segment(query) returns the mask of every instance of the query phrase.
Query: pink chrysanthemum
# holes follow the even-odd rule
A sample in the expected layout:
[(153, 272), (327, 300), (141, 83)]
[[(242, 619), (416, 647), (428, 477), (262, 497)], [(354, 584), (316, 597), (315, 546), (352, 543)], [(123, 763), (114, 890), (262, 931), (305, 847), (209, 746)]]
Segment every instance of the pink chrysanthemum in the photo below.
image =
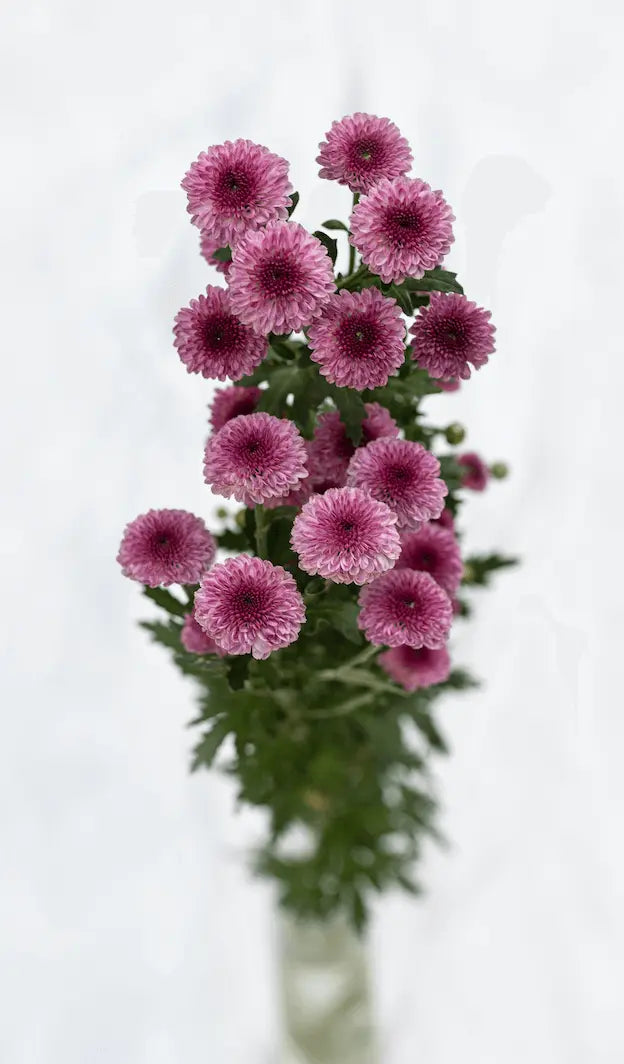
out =
[(442, 512), (438, 518), (433, 519), (431, 523), (438, 525), (453, 532), (455, 528), (455, 519), (450, 509), (446, 505)]
[(281, 419), (262, 412), (234, 417), (206, 442), (204, 464), (204, 479), (212, 488), (213, 493), (234, 498), (248, 506), (262, 503), (272, 498), (281, 497), (298, 488), (300, 481), (307, 477), (306, 452), (303, 439), (294, 423), (287, 419)]
[(243, 554), (215, 566), (204, 578), (195, 596), (195, 618), (205, 631), (226, 653), (237, 655), (251, 653), (256, 659), (264, 659), (273, 651), (289, 645), (296, 640), (305, 618), (304, 604), (293, 577), (280, 566), (275, 566), (269, 561)]
[(189, 373), (199, 373), (206, 378), (238, 380), (253, 371), (265, 357), (268, 347), (266, 340), (258, 335), (236, 317), (232, 310), (229, 292), (225, 289), (208, 285), (205, 294), (191, 301), (190, 306), (180, 310), (176, 316), (174, 330), (176, 348)]
[(385, 296), (373, 286), (355, 294), (344, 290), (332, 296), (323, 307), (320, 315), (309, 329), (309, 345), (312, 350), (311, 358), (320, 365), (320, 372), (332, 383), (361, 390), (383, 386), (402, 364), (405, 357), (405, 328), (400, 308), (396, 301)]
[[(313, 439), (309, 444), (309, 456), (308, 465), (315, 484), (332, 481), (334, 486), (344, 486), (349, 461), (357, 449), (347, 435), (345, 426), (341, 420), (338, 412), (332, 411), (321, 415), (318, 420)], [(365, 403), (366, 416), (362, 424), (362, 447), (375, 439), (397, 437), (399, 433), (398, 426), (385, 407), (377, 403)]]
[(454, 392), (460, 389), (460, 381), (456, 379), (452, 378), (447, 380), (442, 379), (438, 379), (436, 382), (438, 387), (442, 390), (446, 392)]
[(321, 166), (319, 177), (347, 185), (353, 192), (366, 193), (383, 178), (392, 179), (404, 174), (410, 169), (413, 160), (409, 145), (396, 126), (389, 119), (361, 113), (356, 113), (333, 122), (331, 128), (326, 134), (326, 140), (319, 143), (320, 153), (316, 160)]
[(361, 608), (357, 623), (372, 644), (394, 646), (406, 645), (416, 648), (425, 646), (436, 650), (444, 644), (450, 628), (453, 616), (451, 603), (448, 596), (429, 574), (409, 569), (394, 569), (362, 588), (359, 598)]
[(231, 266), (231, 260), (225, 261), (215, 257), (215, 252), (221, 248), (209, 231), (203, 231), (200, 235), (200, 251), (205, 260), (227, 279)]
[(486, 487), (488, 483), (490, 474), (488, 468), (479, 455), (473, 452), (468, 452), (457, 457), (458, 464), (463, 467), (463, 471), (461, 482), (463, 487), (477, 491), (483, 491)]
[(335, 288), (332, 263), (321, 242), (300, 225), (292, 222), (281, 222), (249, 234), (235, 247), (229, 279), (232, 308), (244, 323), (259, 333), (286, 333), (299, 330), (312, 321)]
[(461, 294), (432, 292), (428, 306), (422, 308), (410, 330), (413, 335), (412, 358), (434, 378), (453, 378), (468, 379), (471, 374), (470, 363), (477, 369), (488, 362), (488, 356), (495, 350), (494, 338), (495, 328), (489, 321), (491, 314)]
[(184, 510), (163, 509), (151, 510), (135, 519), (126, 526), (117, 558), (124, 575), (151, 587), (175, 584), (193, 584), (199, 581), (201, 575), (213, 562), (216, 551), (215, 541), (206, 528), (202, 519)]
[(435, 650), (427, 647), (415, 648), (404, 645), (386, 651), (378, 656), (378, 663), (394, 681), (410, 692), (444, 682), (449, 676), (451, 664), (448, 651), (445, 646)]
[(261, 389), (254, 386), (250, 387), (239, 385), (234, 385), (223, 389), (217, 389), (210, 407), (210, 424), (214, 432), (218, 432), (227, 422), (237, 416), (249, 414), (255, 411), (262, 393)]
[(181, 183), (188, 195), (188, 210), (192, 217), (192, 222), (212, 238), (216, 247), (235, 244), (242, 234), (287, 217), (292, 187), (288, 178), (288, 164), (286, 160), (270, 152), (267, 148), (243, 139), (210, 147), (194, 161)]
[(186, 615), (180, 637), (183, 646), (189, 653), (200, 654), (205, 654), (209, 653), (224, 656), (226, 652), (220, 649), (213, 639), (207, 635), (203, 628), (197, 622), (192, 612)]
[(434, 191), (423, 180), (400, 177), (392, 181), (383, 179), (356, 206), (351, 217), (351, 242), (361, 254), (363, 262), (386, 283), (392, 282), (401, 283), (408, 276), (417, 278), (441, 263), (453, 240), (452, 223), (454, 216), (440, 191)]
[(405, 567), (416, 570), (429, 572), (440, 586), (450, 595), (454, 594), (461, 582), (463, 570), (460, 548), (452, 532), (434, 523), (429, 523), (422, 526), (418, 531), (404, 534), (401, 540), (402, 549), (399, 559), (396, 564), (397, 568)]
[(300, 568), (312, 575), (319, 575), (338, 583), (367, 583), (392, 568), (400, 552), (400, 541), (396, 526), (396, 516), (389, 508), (358, 489), (345, 487), (328, 489), (323, 495), (313, 495), (303, 507), (293, 524), (291, 543), (299, 558)]
[(375, 498), (383, 502), (396, 512), (398, 517), (398, 526), (401, 531), (416, 531), (423, 522), (439, 516), (444, 506), (444, 499), (448, 492), (447, 486), (440, 477), (440, 464), (436, 457), (417, 442), (395, 439), (379, 439), (356, 451), (349, 464), (346, 483), (366, 490)]

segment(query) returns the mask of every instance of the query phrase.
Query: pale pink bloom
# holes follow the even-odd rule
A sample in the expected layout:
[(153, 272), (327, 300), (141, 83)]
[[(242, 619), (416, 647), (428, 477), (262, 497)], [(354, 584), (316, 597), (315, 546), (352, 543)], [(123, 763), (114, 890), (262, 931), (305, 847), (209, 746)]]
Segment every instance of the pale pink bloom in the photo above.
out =
[(400, 439), (379, 439), (357, 450), (350, 462), (347, 473), (347, 483), (365, 490), (395, 511), (398, 517), (398, 526), (401, 531), (417, 531), (421, 523), (439, 517), (444, 507), (444, 499), (448, 492), (446, 484), (440, 477), (440, 464), (437, 458), (419, 443)]
[(234, 498), (248, 506), (262, 503), (273, 498), (280, 498), (299, 487), (299, 483), (307, 477), (306, 452), (303, 440), (295, 424), (287, 419), (280, 419), (266, 413), (260, 412), (234, 417), (206, 442), (204, 461), (204, 479), (212, 488), (213, 493)]
[(416, 570), (429, 572), (451, 597), (460, 585), (463, 573), (463, 565), (459, 545), (452, 532), (436, 523), (426, 523), (418, 531), (405, 533), (401, 538), (401, 554), (396, 564), (397, 568), (407, 567)]
[(232, 385), (215, 391), (213, 400), (210, 406), (210, 424), (214, 433), (220, 430), (226, 422), (237, 416), (255, 412), (262, 393), (260, 388), (253, 386)]
[(383, 178), (392, 179), (408, 172), (412, 163), (412, 156), (408, 143), (396, 126), (389, 119), (361, 113), (356, 113), (333, 122), (331, 128), (326, 134), (326, 140), (319, 143), (320, 153), (316, 160), (321, 166), (319, 173), (321, 178), (332, 180), (347, 186), (354, 192), (365, 193)]
[(422, 308), (410, 329), (413, 336), (412, 358), (434, 378), (453, 378), (468, 379), (471, 374), (470, 363), (477, 369), (488, 362), (489, 355), (495, 350), (494, 338), (495, 328), (489, 321), (491, 314), (461, 294), (432, 292), (428, 306)]
[(377, 659), (379, 664), (394, 681), (410, 692), (444, 682), (449, 676), (451, 664), (448, 650), (444, 647), (433, 649), (427, 647), (415, 648), (404, 645), (383, 652)]
[(185, 618), (183, 627), (180, 636), (182, 644), (187, 652), (197, 654), (217, 654), (224, 657), (225, 652), (218, 647), (214, 640), (210, 638), (196, 620), (193, 613), (188, 613)]
[(320, 373), (332, 383), (361, 390), (383, 386), (405, 361), (405, 327), (399, 305), (372, 286), (360, 292), (353, 293), (343, 290), (330, 298), (309, 330), (309, 345), (312, 351), (311, 358), (320, 365)]
[(206, 294), (192, 300), (189, 306), (180, 310), (176, 316), (174, 330), (174, 344), (189, 373), (199, 373), (206, 378), (238, 380), (251, 372), (262, 362), (268, 351), (267, 341), (241, 322), (232, 311), (229, 292), (225, 289), (209, 285), (206, 289)]
[[(313, 437), (308, 446), (308, 467), (316, 485), (323, 483), (333, 486), (344, 486), (349, 461), (357, 449), (347, 435), (345, 426), (337, 411), (331, 411), (320, 415)], [(399, 432), (398, 426), (385, 407), (378, 403), (365, 403), (366, 416), (362, 423), (362, 435), (361, 448), (376, 439), (388, 437), (397, 437)]]
[(175, 584), (193, 584), (199, 581), (201, 575), (213, 562), (216, 551), (216, 543), (202, 519), (184, 510), (161, 509), (151, 510), (136, 518), (126, 526), (117, 558), (124, 575), (151, 587)]
[(216, 270), (224, 275), (227, 280), (231, 265), (231, 260), (224, 261), (215, 257), (215, 252), (220, 249), (219, 245), (209, 231), (205, 231), (200, 234), (200, 252), (209, 265), (214, 266)]
[(366, 637), (372, 644), (394, 646), (406, 645), (417, 648), (424, 646), (434, 649), (441, 647), (447, 638), (453, 615), (450, 599), (430, 574), (409, 569), (399, 569), (395, 568), (362, 588), (359, 597), (361, 607), (358, 622)]
[(463, 472), (461, 482), (463, 487), (476, 491), (483, 491), (486, 487), (488, 483), (490, 474), (488, 467), (478, 454), (471, 452), (467, 452), (457, 457), (458, 464), (463, 467)]

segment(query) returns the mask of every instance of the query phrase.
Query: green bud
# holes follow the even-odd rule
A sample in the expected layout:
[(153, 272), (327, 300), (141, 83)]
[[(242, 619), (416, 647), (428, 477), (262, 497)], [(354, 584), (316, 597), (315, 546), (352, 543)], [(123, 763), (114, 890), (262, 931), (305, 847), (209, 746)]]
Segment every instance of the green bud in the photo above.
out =
[(505, 479), (509, 473), (509, 468), (507, 464), (501, 461), (497, 461), (490, 466), (490, 472), (493, 477), (497, 479)]
[(235, 521), (237, 525), (241, 528), (245, 528), (246, 514), (246, 510), (242, 509), (244, 510), (239, 511), (235, 516)]
[(446, 440), (452, 445), (458, 445), (462, 443), (466, 435), (464, 427), (461, 424), (454, 422), (447, 427), (445, 433)]
[(473, 567), (469, 564), (464, 564), (463, 575), (463, 582), (468, 584), (473, 583), (476, 575)]

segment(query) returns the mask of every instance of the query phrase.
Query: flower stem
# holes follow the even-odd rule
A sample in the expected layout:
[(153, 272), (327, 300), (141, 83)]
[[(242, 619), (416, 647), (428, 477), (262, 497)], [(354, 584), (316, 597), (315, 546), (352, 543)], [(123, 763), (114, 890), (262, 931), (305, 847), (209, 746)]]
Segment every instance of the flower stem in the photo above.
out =
[(267, 539), (268, 527), (265, 522), (265, 511), (263, 505), (256, 505), (254, 509), (255, 525), (256, 553), (259, 558), (266, 559), (268, 550), (267, 545)]
[[(355, 264), (355, 260), (356, 250), (354, 245), (350, 244), (349, 247), (349, 259), (348, 276), (354, 273)], [(359, 200), (359, 193), (355, 192), (353, 196), (353, 207), (354, 209)]]
[(366, 693), (354, 697), (330, 709), (314, 711), (306, 714), (306, 719), (329, 719), (344, 716), (349, 714), (362, 706), (370, 703), (373, 697), (371, 693)]

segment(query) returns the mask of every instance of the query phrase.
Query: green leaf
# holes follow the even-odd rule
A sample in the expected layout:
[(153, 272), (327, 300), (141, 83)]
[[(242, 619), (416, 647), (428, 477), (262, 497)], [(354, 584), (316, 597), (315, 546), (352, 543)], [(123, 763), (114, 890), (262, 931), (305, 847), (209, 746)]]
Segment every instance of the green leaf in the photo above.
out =
[(412, 300), (409, 292), (398, 285), (394, 285), (389, 292), (390, 296), (395, 299), (405, 314), (409, 316), (413, 315)]
[(363, 637), (357, 623), (359, 612), (357, 601), (352, 598), (347, 590), (333, 588), (324, 595), (312, 598), (308, 606), (308, 622), (313, 626), (321, 622), (340, 632), (346, 639), (355, 644), (361, 645)]
[(205, 733), (194, 749), (191, 765), (191, 772), (195, 772), (200, 767), (210, 768), (221, 745), (232, 729), (229, 720), (225, 717), (218, 718), (209, 731)]
[(467, 585), (489, 586), (490, 578), (493, 573), (504, 568), (514, 567), (519, 564), (519, 558), (500, 555), (496, 553), (485, 555), (472, 555), (465, 558), (465, 564), (463, 583)]
[(299, 193), (296, 191), (290, 194), (291, 204), (288, 210), (288, 217), (291, 217), (299, 201), (300, 197)]
[(257, 410), (281, 417), (286, 407), (286, 398), (298, 387), (300, 370), (294, 365), (284, 367), (273, 370), (270, 376), (269, 387), (263, 391)]
[(337, 256), (337, 241), (321, 231), (319, 230), (312, 233), (323, 245), (327, 251), (333, 265), (335, 264)]
[(218, 262), (227, 263), (232, 261), (232, 252), (230, 246), (223, 246), (225, 247), (218, 248), (212, 253), (211, 257)]
[(153, 641), (168, 648), (177, 651), (181, 649), (180, 635), (182, 628), (179, 622), (173, 621), (166, 623), (147, 621), (140, 621), (139, 625), (151, 634)]
[(237, 691), (243, 689), (248, 675), (250, 663), (250, 655), (235, 655), (229, 659), (226, 666), (228, 683), (232, 691)]
[(407, 278), (402, 284), (411, 291), (421, 292), (428, 291), (453, 292), (463, 294), (463, 287), (456, 281), (457, 274), (450, 271), (445, 270), (440, 267), (436, 267), (435, 269), (426, 271), (422, 278)]
[(338, 409), (348, 437), (356, 447), (360, 444), (362, 437), (362, 423), (367, 414), (361, 394), (349, 388), (342, 388), (335, 385), (326, 385), (326, 394), (330, 396)]
[(349, 229), (342, 221), (334, 219), (330, 219), (321, 223), (323, 228), (330, 230), (338, 230), (343, 231), (349, 233)]
[(154, 588), (144, 586), (143, 590), (143, 594), (148, 598), (154, 602), (161, 608), (171, 614), (182, 617), (186, 616), (188, 609), (188, 604), (184, 604), (177, 599), (172, 593), (165, 589), (160, 587)]
[(248, 549), (249, 544), (246, 536), (244, 532), (240, 530), (235, 531), (227, 529), (222, 532), (214, 535), (214, 538), (220, 548), (232, 551), (243, 552)]

